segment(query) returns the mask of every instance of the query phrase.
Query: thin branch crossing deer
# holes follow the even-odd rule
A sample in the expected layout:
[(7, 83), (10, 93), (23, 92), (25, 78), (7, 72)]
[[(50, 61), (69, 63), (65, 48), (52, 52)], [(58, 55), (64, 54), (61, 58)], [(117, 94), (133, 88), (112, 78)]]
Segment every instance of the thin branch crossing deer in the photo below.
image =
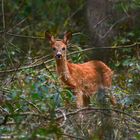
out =
[(90, 100), (90, 96), (94, 95), (99, 89), (100, 88), (107, 88), (111, 87), (112, 81), (112, 76), (113, 72), (112, 71), (107, 65), (100, 61), (89, 61), (85, 63), (81, 64), (77, 64), (71, 63), (67, 61), (66, 52), (68, 43), (72, 36), (71, 32), (67, 32), (62, 40), (58, 40), (54, 38), (55, 37), (50, 34), (51, 33), (45, 32), (45, 39), (46, 37), (49, 41), (51, 45), (53, 52), (54, 57), (56, 61), (57, 71), (58, 74), (62, 81), (73, 90), (76, 96), (77, 97), (76, 102), (78, 108), (84, 107), (89, 105)]

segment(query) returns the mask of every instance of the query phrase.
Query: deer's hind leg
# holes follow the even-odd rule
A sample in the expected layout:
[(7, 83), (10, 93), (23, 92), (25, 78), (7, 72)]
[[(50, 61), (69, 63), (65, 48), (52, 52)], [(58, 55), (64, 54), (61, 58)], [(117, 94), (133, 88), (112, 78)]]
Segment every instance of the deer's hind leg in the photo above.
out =
[[(103, 85), (106, 90), (107, 87), (107, 89), (111, 87), (112, 83), (112, 78), (113, 72), (109, 71), (105, 73), (104, 73), (102, 77), (103, 81)], [(112, 105), (116, 105), (117, 103), (117, 101), (114, 95), (110, 95), (109, 98), (110, 101)]]
[(111, 71), (107, 71), (103, 73), (102, 76), (103, 86), (109, 88), (111, 87), (112, 83), (112, 78), (113, 72)]

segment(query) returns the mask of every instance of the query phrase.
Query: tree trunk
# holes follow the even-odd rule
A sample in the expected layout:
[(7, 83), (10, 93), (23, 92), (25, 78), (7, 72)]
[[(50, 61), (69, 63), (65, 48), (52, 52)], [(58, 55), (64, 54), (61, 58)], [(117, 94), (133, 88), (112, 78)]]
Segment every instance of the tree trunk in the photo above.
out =
[[(107, 0), (87, 0), (87, 20), (89, 28), (90, 37), (91, 41), (91, 44), (89, 45), (96, 47), (104, 47), (109, 45), (112, 37), (115, 34), (113, 29), (109, 31), (110, 27), (109, 23), (112, 23), (113, 19), (113, 14), (112, 7), (114, 2)], [(100, 59), (104, 61), (109, 59), (107, 59), (107, 58), (109, 50), (104, 50), (100, 49), (96, 51), (94, 51), (94, 59)]]
[[(122, 0), (124, 1), (116, 0), (87, 0), (87, 19), (89, 30), (90, 37), (91, 43), (90, 45), (96, 47), (102, 47), (111, 46), (112, 42), (117, 34), (122, 34), (122, 33), (130, 31), (138, 25), (139, 25), (139, 20), (137, 20), (138, 18), (139, 13), (140, 13), (138, 9), (137, 10), (129, 8), (129, 9), (125, 11), (125, 6), (127, 6), (131, 4), (133, 2), (130, 0)], [(109, 61), (110, 59), (109, 54), (111, 54), (109, 50), (105, 49), (99, 49), (95, 51), (94, 52), (94, 59), (100, 59), (104, 61)], [(124, 7), (124, 9), (122, 8), (123, 6), (120, 8), (115, 8), (118, 6), (123, 3)], [(123, 29), (119, 27), (121, 27), (122, 25)]]

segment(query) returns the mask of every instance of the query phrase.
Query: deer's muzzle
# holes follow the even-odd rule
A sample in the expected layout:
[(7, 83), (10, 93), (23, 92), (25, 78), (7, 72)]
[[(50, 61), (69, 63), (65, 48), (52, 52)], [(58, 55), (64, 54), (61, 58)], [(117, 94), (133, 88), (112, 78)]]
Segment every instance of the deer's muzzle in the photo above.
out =
[(56, 57), (57, 59), (61, 59), (62, 57), (62, 53), (61, 52), (57, 52)]

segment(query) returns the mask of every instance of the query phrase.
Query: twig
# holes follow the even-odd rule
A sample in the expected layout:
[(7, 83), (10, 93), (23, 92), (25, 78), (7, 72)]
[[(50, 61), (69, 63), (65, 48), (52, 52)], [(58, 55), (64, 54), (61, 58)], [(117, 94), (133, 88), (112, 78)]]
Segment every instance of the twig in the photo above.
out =
[(126, 8), (123, 4), (122, 2), (121, 5), (121, 6), (125, 14), (129, 17), (129, 15)]
[(66, 115), (64, 111), (60, 109), (57, 109), (57, 111), (61, 112), (61, 113), (63, 116), (64, 120), (62, 124), (59, 126), (62, 127), (64, 125), (67, 119)]
[(104, 35), (97, 34), (102, 38), (100, 39), (104, 39), (111, 31), (117, 24), (123, 21), (129, 17), (124, 17), (120, 19), (113, 24)]
[(1, 32), (0, 30), (0, 34), (5, 32), (3, 31), (3, 29)]
[(51, 56), (49, 55), (51, 54), (43, 56), (42, 57), (37, 59), (38, 58), (34, 58), (32, 59), (36, 61), (32, 62), (31, 66), (32, 65), (35, 64), (40, 61), (44, 59), (46, 59)]
[(2, 0), (1, 8), (2, 10), (2, 19), (3, 27), (3, 31), (0, 32), (3, 33), (3, 37), (2, 35), (4, 42), (4, 47), (5, 45), (6, 38), (5, 35), (5, 30), (6, 26), (5, 22), (5, 18), (4, 5), (4, 0)]
[(2, 135), (4, 134), (0, 135), (0, 139), (2, 140), (6, 139), (6, 140), (15, 138), (15, 136), (11, 135), (6, 134), (8, 135)]
[[(134, 120), (140, 123), (140, 120), (133, 116), (123, 111), (115, 109), (105, 108), (98, 108), (88, 107), (84, 107), (86, 108), (82, 108), (77, 110), (73, 112), (70, 112), (66, 114), (67, 117), (73, 115), (77, 114), (78, 113), (86, 110), (87, 112), (88, 110), (91, 111), (91, 110), (94, 111), (111, 111), (126, 115), (127, 116), (128, 116)], [(60, 116), (55, 119), (57, 120), (64, 118), (62, 117), (64, 116)]]
[(0, 109), (7, 114), (10, 113), (8, 111), (1, 106), (0, 105)]
[(68, 134), (64, 133), (58, 133), (58, 135), (63, 135), (68, 137), (73, 138), (77, 140), (77, 139), (82, 140), (86, 140), (84, 138), (75, 136), (73, 135)]
[(9, 114), (11, 113), (6, 114), (2, 114), (0, 115), (6, 116), (7, 114), (8, 117), (15, 116), (23, 116), (30, 115), (39, 117), (43, 117), (47, 118), (45, 114), (41, 114), (33, 112), (21, 112), (19, 113), (13, 113)]
[(6, 29), (6, 26), (5, 17), (4, 4), (4, 0), (2, 0), (2, 8), (1, 6), (2, 10), (2, 15), (3, 29), (3, 35), (4, 45), (2, 46), (4, 46), (6, 50), (11, 63), (13, 66), (13, 63), (10, 55), (7, 47), (6, 38), (6, 31), (5, 33)]
[(20, 97), (21, 99), (25, 101), (32, 106), (40, 113), (42, 113), (37, 106), (30, 101), (27, 100), (27, 99)]
[(75, 51), (71, 53), (67, 54), (69, 55), (67, 56), (75, 54), (82, 52), (93, 50), (104, 49), (118, 49), (123, 48), (121, 49), (125, 48), (138, 47), (137, 45), (140, 45), (140, 42), (135, 42), (135, 43), (128, 45), (117, 46), (113, 46), (109, 47), (111, 46), (107, 47), (95, 47), (97, 48), (93, 47), (81, 50)]
[(0, 72), (1, 73), (8, 73), (18, 71), (25, 69), (34, 68), (40, 66), (44, 64), (44, 62), (40, 62), (42, 63), (39, 63), (35, 65), (30, 65), (21, 67), (16, 69), (12, 69), (1, 71)]
[(29, 36), (23, 35), (11, 33), (10, 32), (6, 32), (7, 35), (12, 36), (24, 38), (36, 39), (40, 39), (44, 40), (44, 37)]
[[(138, 123), (140, 123), (140, 120), (137, 118), (129, 114), (128, 113), (121, 110), (116, 109), (104, 108), (100, 108), (88, 107), (84, 107), (86, 108), (82, 108), (75, 111), (66, 113), (65, 115), (63, 114), (55, 118), (57, 119), (54, 120), (58, 121), (62, 119), (66, 119), (66, 117), (67, 117), (78, 114), (80, 112), (86, 111), (90, 111), (90, 113), (93, 111), (102, 111), (100, 112), (105, 111), (112, 111), (118, 113), (123, 114), (129, 117), (134, 120)], [(43, 118), (49, 121), (48, 115), (46, 114), (37, 113), (33, 112), (23, 112), (19, 113), (15, 113), (9, 114), (11, 113), (2, 114), (4, 117), (5, 115), (6, 121), (8, 117), (17, 116), (26, 116), (31, 115), (37, 117)], [(3, 125), (3, 121), (1, 124), (0, 122), (0, 125)], [(58, 110), (59, 109), (55, 110), (58, 111)], [(6, 123), (5, 120), (4, 122)]]
[(4, 7), (4, 0), (2, 0), (2, 15), (3, 19), (2, 17), (3, 21), (3, 30), (5, 31), (6, 26), (5, 22), (5, 18)]
[[(119, 46), (113, 46), (109, 47), (111, 46), (107, 47), (98, 47), (94, 48), (94, 47), (81, 50), (75, 51), (71, 53), (67, 54), (69, 55), (67, 56), (79, 53), (88, 51), (92, 50), (105, 49), (121, 49), (122, 47), (122, 49), (126, 48), (139, 47), (140, 47), (140, 42), (136, 42), (134, 43), (129, 45)], [(0, 70), (0, 74), (4, 73), (8, 73), (18, 71), (25, 69), (33, 68), (38, 67), (42, 65), (47, 64), (53, 61), (54, 61), (54, 59), (50, 59), (44, 62), (41, 62), (37, 64), (31, 65), (33, 64), (27, 65), (29, 66), (24, 66), (16, 69), (12, 69), (1, 71)], [(48, 56), (49, 55), (42, 57), (44, 58)]]
[(11, 113), (4, 114), (0, 114), (3, 115), (5, 117), (3, 121), (3, 122), (0, 123), (0, 125), (2, 125), (6, 124), (9, 117), (16, 116), (26, 116), (30, 115), (36, 117), (44, 118), (45, 120), (49, 120), (48, 116), (45, 114), (40, 114), (42, 113), (38, 114), (40, 113), (30, 112), (21, 112), (19, 113), (15, 113), (9, 114)]
[(84, 3), (77, 8), (65, 21), (64, 27), (66, 23), (75, 15), (81, 10), (86, 3), (87, 2)]
[(94, 29), (95, 28), (104, 21), (110, 16), (107, 16), (103, 18), (98, 22), (94, 25)]
[(28, 17), (24, 18), (19, 22), (7, 31), (7, 33), (10, 32), (18, 26), (24, 22), (27, 18)]
[[(9, 32), (5, 32), (6, 35), (7, 33), (7, 35), (16, 37), (25, 38), (35, 39), (39, 39), (44, 40), (45, 38), (46, 37), (33, 36), (24, 35), (18, 34), (13, 33), (8, 31)], [(75, 33), (71, 34), (73, 35), (82, 34), (79, 32)], [(0, 31), (0, 33), (4, 33), (4, 31)]]

